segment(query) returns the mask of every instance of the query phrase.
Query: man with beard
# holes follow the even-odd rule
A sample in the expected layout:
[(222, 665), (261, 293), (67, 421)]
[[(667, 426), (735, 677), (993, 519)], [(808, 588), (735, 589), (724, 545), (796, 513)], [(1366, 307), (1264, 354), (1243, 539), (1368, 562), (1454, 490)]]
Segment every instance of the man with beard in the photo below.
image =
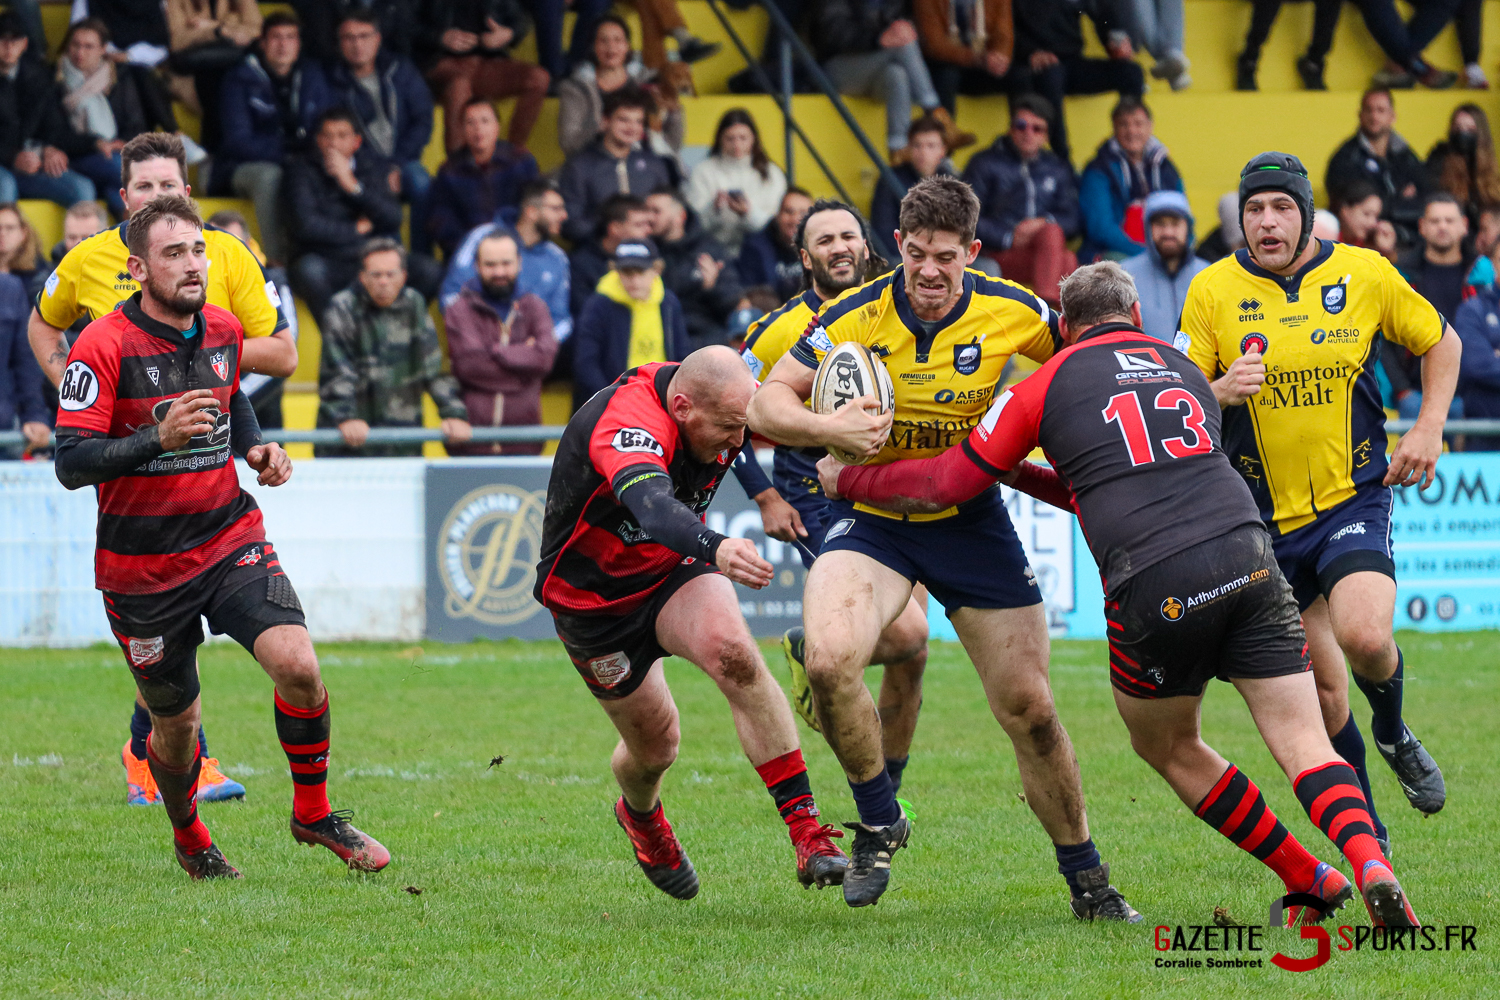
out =
[[(1446, 793), (1442, 772), (1403, 719), (1404, 658), (1391, 633), (1397, 588), (1391, 543), (1393, 486), (1430, 485), (1443, 447), (1442, 434), (1459, 373), (1462, 342), (1443, 316), (1376, 251), (1312, 238), (1313, 192), (1306, 170), (1296, 156), (1269, 151), (1252, 158), (1241, 173), (1239, 206), (1247, 247), (1203, 270), (1189, 289), (1179, 333), (1188, 356), (1208, 377), (1223, 412), (1223, 449), (1249, 486), (1272, 538), (1276, 559), (1298, 602), (1312, 657), (1323, 717), (1333, 748), (1357, 772), (1383, 852), (1389, 856), (1390, 837), (1375, 810), (1365, 766), (1365, 744), (1349, 705), (1345, 658), (1372, 710), (1371, 733), (1413, 807), (1428, 815), (1443, 808)], [(1374, 365), (1380, 336), (1421, 358), (1421, 412), (1387, 459), (1387, 436)]]
[[(897, 799), (882, 753), (882, 726), (862, 675), (886, 628), (910, 611), (913, 586), (920, 583), (943, 605), (982, 680), (993, 713), (1013, 743), (1026, 799), (1051, 838), (1076, 917), (1137, 922), (1142, 918), (1109, 883), (1109, 872), (1090, 836), (1077, 761), (1054, 707), (1047, 673), (1049, 643), (1040, 590), (997, 488), (961, 505), (932, 513), (901, 515), (835, 500), (821, 553), (809, 572), (804, 593), (805, 663), (823, 733), (841, 762), (859, 813), (843, 895), (848, 906), (874, 905), (888, 887), (892, 856), (909, 838), (912, 826)], [(1020, 286), (968, 270), (983, 245), (974, 237), (981, 205), (970, 187), (956, 178), (937, 176), (918, 183), (903, 198), (897, 239), (903, 259), (897, 270), (833, 300), (771, 371), (749, 405), (750, 426), (771, 439), (794, 447), (835, 446), (878, 464), (936, 455), (958, 445), (985, 414), (1005, 364), (1015, 353), (1045, 363), (1060, 346), (1055, 313), (1040, 299)], [(871, 413), (875, 398), (864, 396), (827, 415), (806, 408), (821, 360), (839, 341), (861, 344), (881, 355), (895, 385), (894, 413)]]
[[(452, 373), (459, 384), (470, 423), (479, 426), (526, 426), (541, 423), (541, 384), (552, 366), (558, 346), (547, 307), (537, 295), (520, 291), (519, 276), (525, 272), (515, 237), (499, 229), (482, 240), (476, 250), (477, 276), (464, 285), (457, 299), (444, 311)], [(456, 450), (461, 454), (540, 455), (541, 442), (504, 444), (496, 443), (470, 444)]]
[[(742, 354), (757, 379), (770, 372), (809, 328), (809, 324), (829, 301), (886, 271), (887, 262), (871, 249), (866, 223), (854, 208), (842, 202), (820, 198), (802, 219), (794, 240), (803, 261), (805, 291), (751, 325)], [(894, 790), (900, 787), (918, 717), (928, 637), (924, 592), (914, 595), (902, 613), (882, 633), (868, 663), (885, 665), (879, 701), (884, 759)], [(775, 491), (789, 504), (761, 508), (787, 516), (779, 521), (765, 516), (765, 534), (795, 545), (805, 566), (810, 568), (834, 519), (819, 482), (816, 463), (826, 452), (821, 446), (795, 447), (776, 444), (773, 469)], [(805, 630), (798, 625), (783, 636), (782, 644), (790, 670), (793, 707), (811, 728), (821, 731), (804, 663)]]
[(326, 792), (330, 732), (328, 700), (299, 600), (266, 536), (257, 502), (240, 487), (231, 452), (241, 457), (266, 487), (285, 484), (293, 469), (280, 445), (262, 443), (254, 410), (238, 385), (244, 330), (231, 312), (206, 303), (209, 262), (202, 220), (186, 197), (168, 195), (134, 212), (126, 233), (128, 275), (141, 287), (116, 310), (88, 325), (72, 349), (61, 381), (56, 474), (66, 488), (98, 487), (96, 578), (112, 628), (152, 718), (146, 756), (173, 830), (176, 859), (193, 879), (238, 878), (197, 815), (200, 698), (195, 649), (204, 641), (199, 616), (206, 616), (214, 633), (229, 635), (251, 652), (275, 683), (274, 723), (292, 772), (294, 797), (290, 833), (300, 843), (324, 845), (354, 869), (377, 872), (391, 861), (389, 851), (350, 825), (350, 812), (332, 812)]

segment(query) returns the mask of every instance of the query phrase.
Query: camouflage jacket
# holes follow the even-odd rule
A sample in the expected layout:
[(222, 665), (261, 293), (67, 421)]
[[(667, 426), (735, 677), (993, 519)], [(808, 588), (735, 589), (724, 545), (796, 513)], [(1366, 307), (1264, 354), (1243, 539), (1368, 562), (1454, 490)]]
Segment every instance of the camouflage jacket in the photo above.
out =
[[(457, 382), (443, 371), (443, 353), (423, 296), (408, 286), (389, 308), (378, 308), (358, 283), (332, 297), (322, 329), (318, 427), (334, 427), (346, 420), (361, 419), (373, 427), (422, 426), (422, 391), (431, 395), (442, 418), (468, 419)], [(412, 451), (366, 448), (362, 454), (385, 454)]]

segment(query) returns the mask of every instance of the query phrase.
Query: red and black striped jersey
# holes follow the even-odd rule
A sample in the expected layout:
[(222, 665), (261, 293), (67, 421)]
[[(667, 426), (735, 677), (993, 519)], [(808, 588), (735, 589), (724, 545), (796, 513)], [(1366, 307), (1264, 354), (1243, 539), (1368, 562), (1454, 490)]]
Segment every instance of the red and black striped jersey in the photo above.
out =
[(95, 586), (102, 590), (131, 594), (157, 593), (179, 586), (244, 544), (264, 540), (262, 515), (254, 499), (239, 487), (230, 447), (230, 398), (238, 389), (243, 328), (232, 313), (207, 304), (195, 321), (196, 331), (191, 337), (144, 314), (137, 293), (118, 309), (87, 325), (72, 349), (59, 391), (58, 435), (123, 438), (162, 420), (172, 402), (186, 390), (211, 389), (218, 406), (208, 411), (215, 419), (214, 431), (140, 465), (130, 474), (99, 484)]
[(650, 477), (669, 475), (675, 498), (702, 518), (735, 455), (723, 452), (713, 464), (696, 461), (688, 449), (668, 408), (667, 390), (678, 364), (652, 363), (626, 371), (615, 383), (593, 396), (570, 420), (553, 459), (543, 526), (542, 555), (537, 569), (536, 600), (553, 611), (585, 615), (626, 615), (643, 604), (685, 557), (647, 534), (618, 498), (624, 489)]
[(961, 446), (979, 467), (999, 478), (1040, 445), (1067, 488), (1109, 595), (1130, 576), (1176, 553), (1245, 524), (1262, 523), (1251, 493), (1222, 450), (1220, 409), (1207, 380), (1186, 355), (1126, 324), (1101, 324), (996, 400)]

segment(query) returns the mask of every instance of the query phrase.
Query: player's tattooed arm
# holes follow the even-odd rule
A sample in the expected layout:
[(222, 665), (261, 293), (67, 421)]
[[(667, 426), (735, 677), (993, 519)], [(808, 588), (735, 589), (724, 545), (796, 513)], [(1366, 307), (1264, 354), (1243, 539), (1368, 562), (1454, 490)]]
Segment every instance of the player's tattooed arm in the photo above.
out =
[(157, 425), (151, 425), (123, 438), (94, 437), (68, 428), (59, 428), (55, 453), (55, 473), (65, 489), (74, 490), (84, 486), (94, 486), (126, 475), (164, 452)]
[(38, 363), (44, 374), (51, 382), (54, 387), (60, 384), (66, 367), (69, 349), (65, 331), (52, 326), (41, 319), (39, 312), (33, 309), (28, 326), (28, 338)]

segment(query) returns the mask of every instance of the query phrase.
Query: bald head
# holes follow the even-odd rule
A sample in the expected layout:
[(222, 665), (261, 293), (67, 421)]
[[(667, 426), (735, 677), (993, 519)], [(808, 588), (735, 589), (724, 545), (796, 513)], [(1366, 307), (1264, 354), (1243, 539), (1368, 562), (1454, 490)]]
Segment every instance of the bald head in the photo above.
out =
[(737, 450), (742, 445), (749, 401), (756, 387), (756, 382), (743, 359), (728, 346), (710, 346), (692, 353), (682, 362), (669, 384), (667, 395), (673, 416), (684, 430), (691, 450), (700, 461), (709, 461), (725, 450)]

